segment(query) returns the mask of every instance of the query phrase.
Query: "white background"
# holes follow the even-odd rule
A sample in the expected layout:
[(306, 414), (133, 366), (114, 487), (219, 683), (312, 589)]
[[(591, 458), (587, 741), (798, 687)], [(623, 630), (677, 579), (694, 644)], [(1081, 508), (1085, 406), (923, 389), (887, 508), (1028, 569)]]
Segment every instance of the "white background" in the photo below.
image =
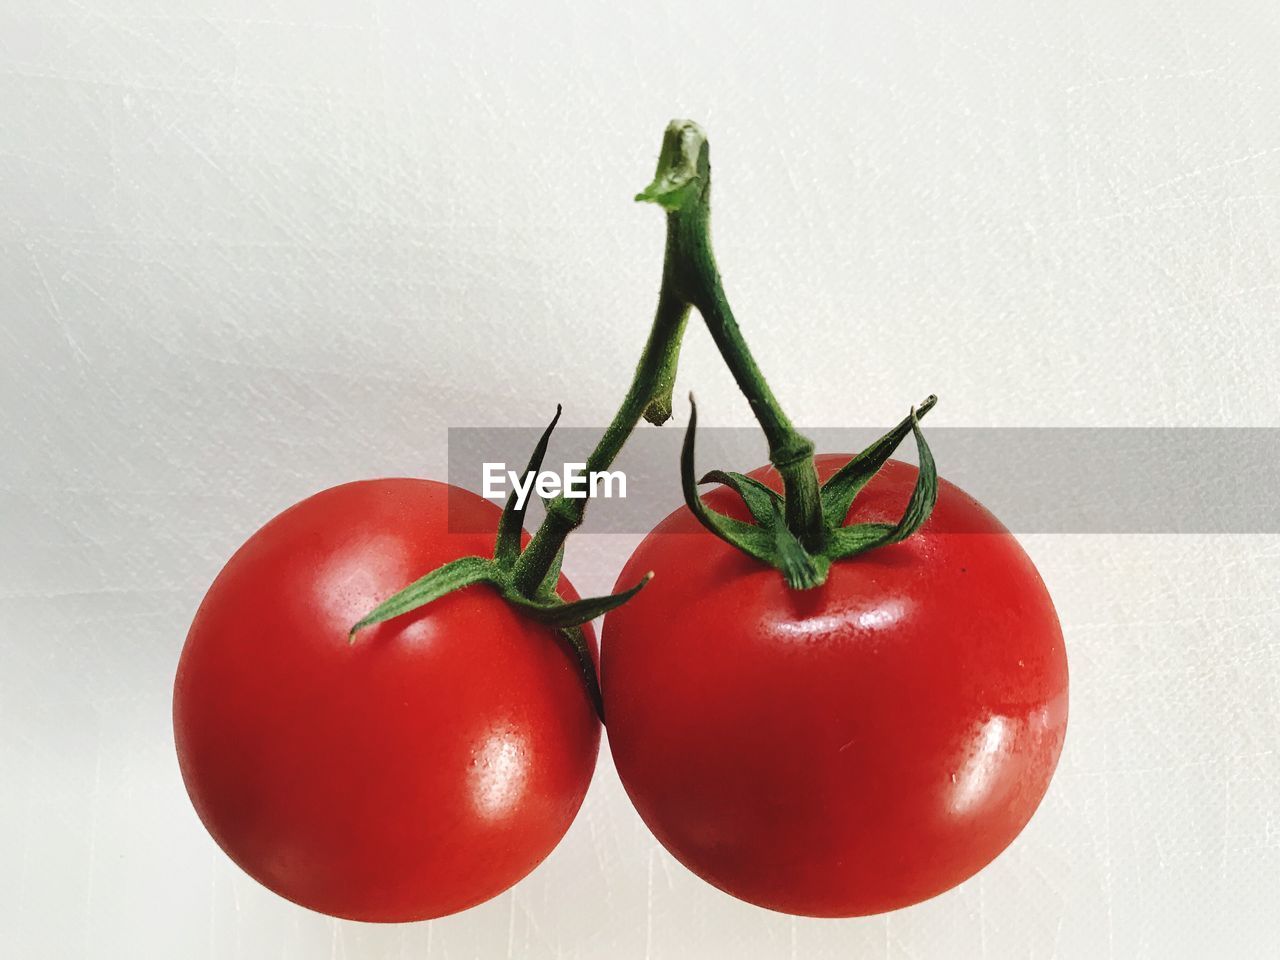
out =
[[(1280, 871), (1280, 541), (1274, 537), (1024, 537), (1060, 607), (1072, 668), (1072, 723), (1060, 771), (1037, 818), (1000, 861), (954, 892), (892, 916), (840, 922), (789, 919), (739, 904), (692, 877), (655, 844), (628, 804), (605, 753), (583, 812), (551, 859), (513, 891), (459, 917), (395, 928), (336, 922), (284, 903), (240, 874), (204, 834), (182, 790), (171, 745), (169, 688), (184, 632), (205, 586), (238, 543), (278, 509), (322, 487), (361, 476), (444, 474), (448, 425), (540, 425), (558, 400), (570, 425), (602, 425), (619, 399), (652, 312), (664, 228), (659, 211), (630, 202), (649, 177), (666, 120), (690, 115), (712, 135), (720, 261), (744, 329), (794, 420), (811, 426), (887, 425), (930, 390), (942, 396), (935, 425), (1280, 425), (1280, 7), (1273, 2), (742, 3), (435, 4), (420, 0), (6, 0), (0, 18), (0, 922), (7, 957), (35, 958), (967, 958), (1274, 956)], [(695, 386), (708, 424), (752, 422), (702, 329), (691, 327), (677, 395)], [(576, 539), (566, 567), (584, 593), (605, 591), (637, 538), (593, 536)]]

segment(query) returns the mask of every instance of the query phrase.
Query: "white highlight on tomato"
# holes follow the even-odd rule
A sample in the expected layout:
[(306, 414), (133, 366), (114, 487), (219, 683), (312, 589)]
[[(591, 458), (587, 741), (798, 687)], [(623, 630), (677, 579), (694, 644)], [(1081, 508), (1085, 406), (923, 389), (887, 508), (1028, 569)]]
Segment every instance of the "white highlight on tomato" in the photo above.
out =
[(487, 819), (499, 820), (516, 809), (526, 787), (528, 772), (527, 749), (522, 739), (511, 730), (502, 730), (487, 737), (476, 752), (471, 771), (473, 797), (476, 810)]
[(954, 786), (950, 802), (951, 811), (962, 815), (980, 804), (993, 785), (992, 779), (999, 755), (1010, 733), (1007, 717), (993, 715), (981, 727), (977, 734), (975, 746), (961, 771), (952, 775)]
[(363, 534), (371, 546), (368, 550), (340, 550), (315, 577), (310, 600), (317, 610), (326, 611), (336, 643), (347, 645), (349, 627), (387, 597), (386, 587), (388, 583), (405, 582), (406, 569), (412, 569), (406, 558), (405, 540), (401, 536), (389, 534)]
[(900, 603), (881, 603), (873, 607), (858, 612), (851, 617), (846, 611), (840, 611), (830, 614), (820, 614), (801, 619), (781, 618), (774, 626), (777, 632), (791, 640), (799, 641), (816, 639), (827, 640), (833, 637), (848, 635), (850, 625), (865, 631), (873, 632), (893, 626), (902, 618), (904, 610)]

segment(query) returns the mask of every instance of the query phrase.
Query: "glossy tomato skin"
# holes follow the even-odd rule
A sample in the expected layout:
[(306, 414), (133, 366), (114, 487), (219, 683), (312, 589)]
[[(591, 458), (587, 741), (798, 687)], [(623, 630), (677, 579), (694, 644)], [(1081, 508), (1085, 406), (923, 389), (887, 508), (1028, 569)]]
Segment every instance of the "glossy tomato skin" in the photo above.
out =
[[(907, 541), (834, 564), (823, 587), (792, 592), (779, 575), (705, 532), (684, 507), (663, 521), (636, 550), (617, 582), (630, 583), (648, 569), (657, 575), (635, 599), (606, 616), (602, 636), (602, 679), (609, 743), (619, 775), (635, 807), (661, 843), (693, 872), (739, 899), (786, 913), (826, 917), (869, 915), (906, 906), (943, 892), (974, 874), (1002, 851), (1025, 826), (1047, 789), (1063, 744), (1067, 719), (1068, 664), (1053, 604), (1034, 566), (1008, 531), (962, 490), (942, 480), (936, 509), (925, 526)], [(890, 460), (854, 503), (850, 520), (897, 521), (916, 478), (915, 467)], [(722, 487), (706, 497), (715, 508), (748, 520), (736, 497)], [(850, 457), (819, 456), (819, 474), (824, 480)], [(774, 470), (753, 474), (781, 489)]]
[[(499, 509), (473, 494), (428, 480), (386, 479), (346, 484), (321, 492), (283, 512), (252, 536), (220, 572), (197, 612), (180, 659), (174, 691), (174, 731), (182, 775), (196, 811), (218, 844), (248, 873), (281, 896), (328, 915), (367, 921), (407, 921), (443, 916), (490, 899), (526, 875), (552, 850), (572, 822), (591, 779), (598, 751), (599, 725), (571, 655), (554, 631), (518, 615), (487, 585), (474, 585), (347, 640), (349, 626), (379, 602), (419, 576), (460, 555), (491, 553)], [(450, 533), (447, 504), (457, 528), (484, 532)], [(576, 598), (563, 578), (561, 594)]]

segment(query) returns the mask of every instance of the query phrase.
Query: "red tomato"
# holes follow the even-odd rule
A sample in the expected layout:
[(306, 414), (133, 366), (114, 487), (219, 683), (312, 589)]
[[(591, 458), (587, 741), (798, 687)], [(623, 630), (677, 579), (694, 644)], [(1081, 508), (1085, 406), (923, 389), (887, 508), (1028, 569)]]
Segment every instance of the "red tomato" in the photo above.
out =
[[(556, 846), (578, 810), (594, 770), (600, 727), (571, 653), (554, 631), (517, 613), (488, 585), (474, 585), (411, 613), (363, 631), (349, 645), (347, 629), (373, 606), (429, 570), (466, 554), (491, 554), (500, 510), (474, 494), (428, 480), (386, 479), (346, 484), (322, 492), (283, 512), (251, 537), (222, 570), (199, 608), (182, 653), (174, 691), (174, 728), (182, 774), (196, 811), (220, 847), (254, 878), (284, 897), (328, 915), (371, 921), (408, 921), (442, 916), (488, 900), (525, 876)], [(449, 533), (446, 500), (457, 527), (490, 533)], [(577, 599), (562, 577), (561, 594)]]
[[(896, 909), (939, 894), (974, 874), (1004, 849), (1026, 825), (1048, 787), (1066, 732), (1068, 679), (1062, 635), (1050, 597), (1029, 558), (1001, 523), (960, 489), (941, 480), (936, 508), (927, 524), (906, 541), (834, 564), (823, 587), (791, 591), (777, 572), (740, 553), (703, 529), (685, 507), (668, 516), (638, 547), (618, 580), (627, 585), (648, 569), (657, 575), (641, 594), (607, 615), (602, 634), (602, 680), (609, 743), (621, 780), (642, 818), (667, 850), (702, 878), (740, 899), (791, 914), (835, 917), (865, 915)], [(916, 468), (890, 460), (857, 499), (847, 520), (896, 522), (915, 482)], [(707, 495), (709, 505), (749, 521), (738, 497), (722, 487)], [(819, 456), (819, 477), (828, 478), (849, 456)], [(776, 472), (764, 468), (753, 474), (780, 489)]]

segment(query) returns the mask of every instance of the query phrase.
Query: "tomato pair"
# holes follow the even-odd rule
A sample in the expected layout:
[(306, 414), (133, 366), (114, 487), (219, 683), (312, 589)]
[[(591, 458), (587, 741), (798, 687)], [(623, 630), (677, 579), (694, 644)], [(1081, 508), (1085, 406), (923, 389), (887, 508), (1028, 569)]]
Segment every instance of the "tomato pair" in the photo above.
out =
[[(1061, 634), (1050, 599), (1033, 566), (1009, 533), (974, 500), (943, 481), (932, 518), (910, 539), (837, 564), (822, 587), (794, 592), (779, 575), (707, 533), (682, 506), (638, 547), (618, 583), (653, 569), (655, 581), (605, 618), (601, 675), (610, 746), (627, 794), (659, 840), (695, 873), (735, 896), (773, 909), (817, 916), (850, 916), (893, 909), (939, 893), (978, 871), (1018, 834), (1047, 788), (1066, 731), (1067, 677)], [(479, 497), (427, 480), (388, 479), (340, 485), (297, 504), (265, 525), (228, 561), (199, 608), (182, 654), (173, 695), (175, 734), (182, 773), (194, 806), (215, 840), (248, 873), (285, 898), (337, 917), (401, 922), (445, 915), (489, 899), (526, 875), (556, 846), (581, 805), (596, 762), (600, 726), (572, 655), (554, 629), (513, 610), (491, 587), (478, 583), (347, 639), (351, 623), (423, 571), (492, 549), (495, 530), (500, 510)], [(916, 469), (890, 460), (856, 501), (849, 519), (893, 522), (911, 489)], [(726, 489), (706, 498), (725, 515), (748, 518)], [(849, 458), (819, 457), (823, 477)], [(563, 576), (559, 595), (577, 598)], [(777, 488), (776, 473), (754, 474)]]

